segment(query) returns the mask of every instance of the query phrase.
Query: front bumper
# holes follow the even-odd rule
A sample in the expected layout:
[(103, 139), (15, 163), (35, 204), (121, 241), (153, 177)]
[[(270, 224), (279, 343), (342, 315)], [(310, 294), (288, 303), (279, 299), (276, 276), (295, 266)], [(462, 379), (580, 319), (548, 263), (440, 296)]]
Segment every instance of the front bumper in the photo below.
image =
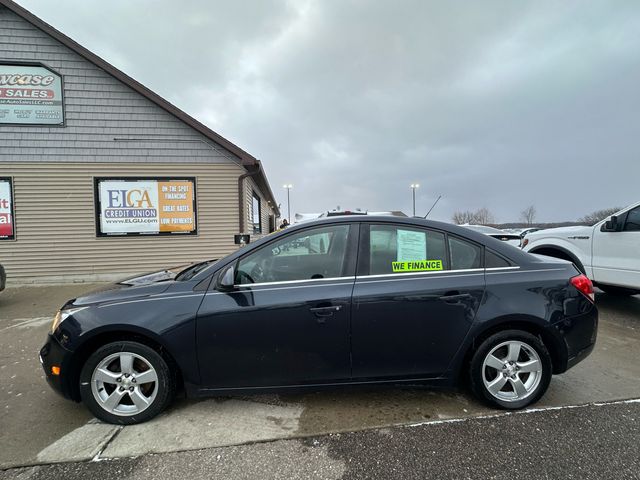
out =
[[(46, 343), (41, 349), (39, 355), (41, 364), (44, 370), (46, 379), (49, 385), (59, 394), (68, 399), (77, 400), (73, 394), (69, 380), (69, 375), (64, 375), (70, 371), (70, 362), (71, 352), (62, 347), (56, 339), (49, 333)], [(60, 367), (60, 375), (55, 375), (51, 372), (54, 366)]]

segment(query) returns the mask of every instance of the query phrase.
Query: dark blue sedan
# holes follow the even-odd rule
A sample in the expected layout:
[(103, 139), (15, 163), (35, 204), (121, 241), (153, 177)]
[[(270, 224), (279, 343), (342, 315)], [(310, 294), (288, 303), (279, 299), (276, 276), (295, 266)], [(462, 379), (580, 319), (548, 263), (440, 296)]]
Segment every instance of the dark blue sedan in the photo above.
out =
[(301, 224), (263, 239), (220, 260), (192, 265), (175, 274), (168, 271), (117, 284), (106, 290), (68, 301), (58, 313), (40, 356), (49, 383), (67, 398), (84, 402), (96, 417), (111, 423), (130, 424), (148, 420), (166, 408), (179, 390), (193, 397), (240, 392), (261, 392), (360, 384), (424, 384), (452, 386), (464, 378), (480, 399), (497, 408), (518, 409), (537, 401), (545, 392), (553, 375), (562, 373), (590, 354), (595, 345), (598, 319), (591, 282), (572, 264), (565, 261), (532, 255), (481, 233), (439, 222), (387, 217), (349, 216)]

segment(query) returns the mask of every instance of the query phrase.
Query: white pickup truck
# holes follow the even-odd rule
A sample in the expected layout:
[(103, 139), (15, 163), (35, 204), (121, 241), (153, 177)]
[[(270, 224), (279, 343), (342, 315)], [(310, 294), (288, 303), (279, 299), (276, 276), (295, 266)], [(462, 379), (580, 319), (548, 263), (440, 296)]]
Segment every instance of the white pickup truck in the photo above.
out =
[(523, 249), (527, 252), (546, 255), (571, 261), (601, 289), (608, 293), (619, 295), (629, 295), (640, 294), (640, 202), (625, 208), (593, 226), (562, 227), (537, 231), (527, 235), (523, 241)]

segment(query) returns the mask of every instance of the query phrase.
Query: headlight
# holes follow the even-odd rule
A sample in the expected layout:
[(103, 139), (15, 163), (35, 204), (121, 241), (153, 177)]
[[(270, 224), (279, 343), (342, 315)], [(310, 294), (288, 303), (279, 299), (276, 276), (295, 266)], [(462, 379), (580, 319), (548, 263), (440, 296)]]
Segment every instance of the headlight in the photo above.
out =
[(80, 308), (75, 308), (60, 310), (57, 312), (52, 323), (51, 329), (51, 333), (54, 333), (55, 331), (62, 322), (71, 315), (80, 311), (88, 307), (78, 307)]

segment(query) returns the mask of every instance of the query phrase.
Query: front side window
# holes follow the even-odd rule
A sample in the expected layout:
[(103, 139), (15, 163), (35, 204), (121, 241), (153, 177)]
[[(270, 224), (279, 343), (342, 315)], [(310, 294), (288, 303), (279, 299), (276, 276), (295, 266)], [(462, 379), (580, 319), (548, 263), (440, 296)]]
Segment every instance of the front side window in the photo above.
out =
[(446, 252), (444, 235), (438, 232), (404, 226), (378, 225), (371, 225), (369, 233), (369, 273), (372, 275), (432, 271), (444, 270), (448, 268), (446, 260)]
[(253, 253), (246, 256), (239, 261), (236, 273), (236, 284), (305, 280), (341, 277), (343, 268), (347, 246), (347, 241), (349, 229), (349, 225), (335, 225), (311, 229), (288, 235), (280, 241), (270, 244)]
[(640, 231), (640, 207), (636, 207), (628, 212), (628, 213), (624, 228), (624, 231)]

